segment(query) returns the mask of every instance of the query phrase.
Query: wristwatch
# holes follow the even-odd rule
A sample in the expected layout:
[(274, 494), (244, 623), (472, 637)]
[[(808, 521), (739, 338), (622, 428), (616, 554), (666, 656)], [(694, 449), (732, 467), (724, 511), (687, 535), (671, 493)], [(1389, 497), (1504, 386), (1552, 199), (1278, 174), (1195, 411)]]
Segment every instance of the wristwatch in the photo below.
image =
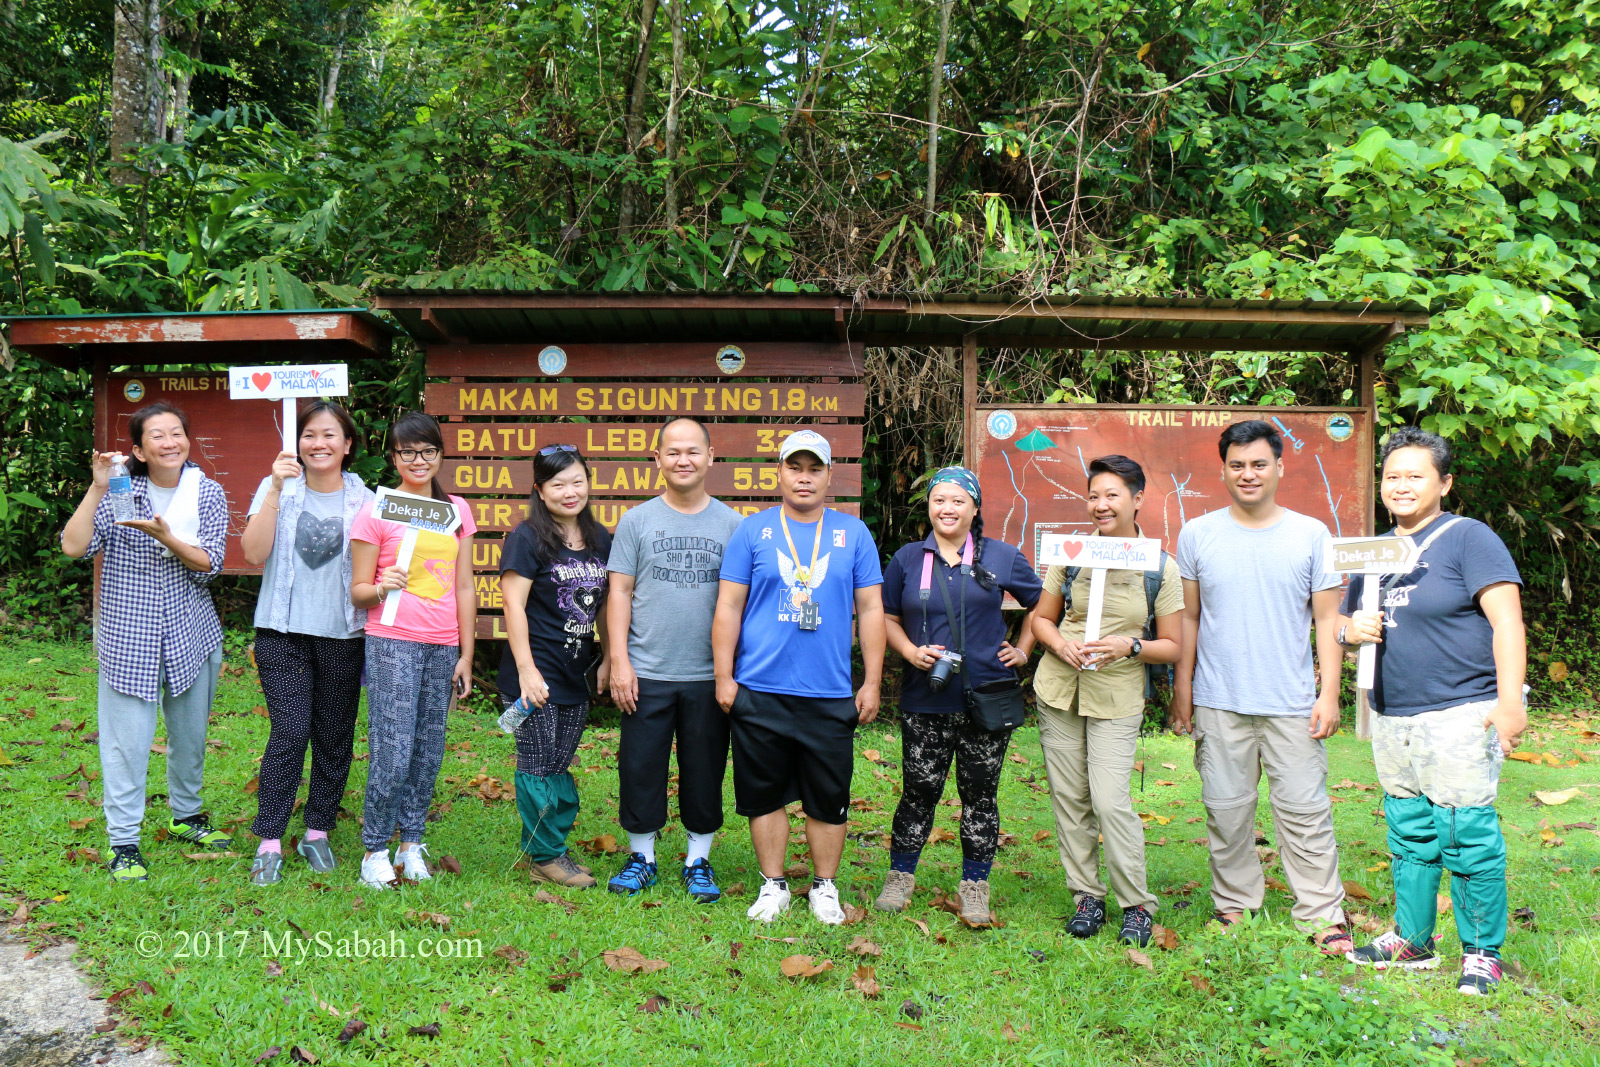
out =
[(1142, 651), (1142, 640), (1135, 638), (1130, 641), (1130, 649), (1129, 658), (1138, 658)]

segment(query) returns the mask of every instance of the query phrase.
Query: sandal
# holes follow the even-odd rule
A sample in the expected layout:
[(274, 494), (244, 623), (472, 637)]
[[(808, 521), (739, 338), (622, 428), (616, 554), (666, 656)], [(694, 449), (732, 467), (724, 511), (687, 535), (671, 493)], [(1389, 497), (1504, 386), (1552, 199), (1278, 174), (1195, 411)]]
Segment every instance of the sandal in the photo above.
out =
[(1324, 956), (1340, 958), (1355, 950), (1355, 945), (1351, 935), (1343, 926), (1335, 926), (1323, 934), (1313, 939), (1319, 950)]

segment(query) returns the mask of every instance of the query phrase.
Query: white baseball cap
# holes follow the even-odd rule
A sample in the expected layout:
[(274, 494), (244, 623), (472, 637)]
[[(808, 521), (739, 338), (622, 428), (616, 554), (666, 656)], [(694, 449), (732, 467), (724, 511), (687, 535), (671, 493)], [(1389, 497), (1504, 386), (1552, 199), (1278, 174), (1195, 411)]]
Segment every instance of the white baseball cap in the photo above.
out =
[(826, 465), (831, 466), (832, 460), (830, 444), (826, 438), (815, 431), (807, 429), (794, 432), (785, 439), (780, 449), (779, 461), (785, 461), (796, 453), (809, 452), (815, 455)]

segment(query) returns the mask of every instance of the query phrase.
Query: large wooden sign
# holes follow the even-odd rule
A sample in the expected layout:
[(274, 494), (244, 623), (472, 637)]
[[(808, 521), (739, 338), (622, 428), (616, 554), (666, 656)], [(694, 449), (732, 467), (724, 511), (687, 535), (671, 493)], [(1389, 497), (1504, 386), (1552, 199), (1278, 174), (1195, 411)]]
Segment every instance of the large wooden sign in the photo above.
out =
[(829, 438), (835, 456), (831, 501), (837, 509), (857, 514), (862, 491), (864, 388), (859, 382), (865, 359), (860, 344), (794, 343), (551, 344), (441, 344), (428, 347), (426, 409), (441, 420), (448, 454), (440, 475), (448, 490), (467, 499), (479, 532), (473, 552), (481, 638), (505, 637), (498, 573), (502, 536), (525, 517), (532, 488), (534, 455), (551, 444), (576, 444), (591, 466), (591, 503), (597, 520), (612, 530), (628, 509), (664, 491), (665, 483), (653, 459), (660, 427), (674, 417), (689, 415), (707, 424), (715, 456), (707, 488), (743, 515), (770, 508), (779, 497), (777, 456), (785, 436), (807, 427)]
[(983, 496), (986, 534), (1016, 545), (1039, 567), (1041, 539), (1051, 534), (1087, 534), (1093, 532), (1086, 504), (1088, 462), (1101, 455), (1123, 454), (1141, 463), (1147, 478), (1144, 506), (1138, 518), (1144, 537), (1159, 539), (1168, 552), (1175, 550), (1178, 533), (1185, 521), (1229, 504), (1216, 442), (1230, 422), (1261, 418), (1274, 424), (1284, 439), (1284, 472), (1278, 494), (1279, 503), (1324, 522), (1335, 537), (1371, 533), (1373, 429), (1365, 409), (1116, 405), (1043, 405), (1008, 407), (981, 406), (977, 411), (977, 471)]

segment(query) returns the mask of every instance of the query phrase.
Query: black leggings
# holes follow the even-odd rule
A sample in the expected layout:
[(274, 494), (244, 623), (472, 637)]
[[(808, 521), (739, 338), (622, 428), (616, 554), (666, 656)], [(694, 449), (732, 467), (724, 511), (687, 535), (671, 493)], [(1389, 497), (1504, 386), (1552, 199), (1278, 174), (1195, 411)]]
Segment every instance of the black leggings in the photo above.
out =
[(966, 710), (957, 713), (937, 714), (907, 713), (902, 716), (903, 770), (903, 793), (893, 819), (891, 851), (904, 854), (921, 852), (932, 828), (937, 804), (954, 758), (958, 791), (962, 804), (960, 825), (963, 859), (974, 862), (992, 863), (999, 837), (997, 792), (1005, 754), (1012, 730), (991, 733), (979, 727)]
[(332, 832), (350, 772), (364, 658), (365, 638), (342, 639), (286, 633), (258, 627), (255, 642), (255, 659), (272, 727), (260, 767), (257, 816), (250, 831), (264, 839), (280, 839), (286, 831), (302, 777), (308, 741), (312, 752), (310, 783), (304, 817), (306, 829)]

